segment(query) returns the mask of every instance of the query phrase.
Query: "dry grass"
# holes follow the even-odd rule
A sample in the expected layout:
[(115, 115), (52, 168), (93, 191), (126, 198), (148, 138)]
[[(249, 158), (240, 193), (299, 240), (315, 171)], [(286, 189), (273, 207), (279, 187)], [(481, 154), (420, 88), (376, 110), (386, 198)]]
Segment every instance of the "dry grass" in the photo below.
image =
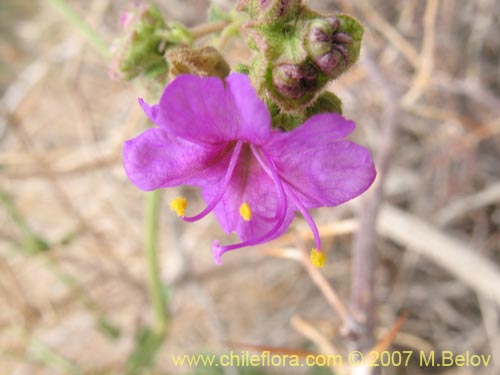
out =
[[(393, 348), (409, 350), (446, 350), (493, 355), (494, 363), (487, 368), (422, 369), (414, 361), (409, 368), (383, 369), (385, 374), (500, 374), (499, 289), (500, 227), (500, 2), (493, 0), (360, 1), (309, 1), (316, 9), (331, 10), (339, 7), (353, 13), (367, 26), (363, 59), (332, 88), (344, 101), (344, 113), (359, 124), (355, 137), (380, 155), (387, 107), (397, 108), (395, 123), (399, 129), (385, 186), (385, 199), (377, 225), (376, 293), (379, 337), (389, 330), (405, 310), (409, 317), (393, 341)], [(88, 375), (97, 371), (121, 374), (139, 328), (151, 321), (142, 238), (142, 212), (144, 197), (125, 177), (121, 164), (121, 144), (145, 127), (145, 119), (135, 101), (144, 91), (141, 87), (109, 80), (106, 62), (43, 1), (34, 12), (29, 1), (6, 1), (0, 8), (8, 28), (2, 28), (1, 60), (2, 117), (0, 121), (0, 189), (7, 195), (33, 233), (47, 241), (50, 250), (35, 255), (29, 252), (28, 233), (0, 208), (0, 374), (55, 374), (57, 363), (69, 370), (76, 366)], [(210, 250), (213, 239), (224, 236), (212, 218), (188, 225), (178, 222), (164, 205), (161, 228), (161, 261), (163, 278), (169, 286), (171, 323), (168, 339), (158, 357), (156, 372), (165, 374), (190, 373), (188, 369), (174, 369), (170, 360), (171, 353), (225, 352), (227, 342), (317, 351), (345, 350), (336, 295), (346, 302), (349, 297), (352, 233), (357, 229), (357, 201), (342, 207), (315, 211), (331, 262), (322, 274), (314, 276), (300, 262), (302, 244), (310, 240), (304, 220), (297, 218), (289, 235), (264, 248), (243, 250), (227, 256), (223, 268), (214, 266)], [(70, 2), (110, 42), (117, 33), (117, 14), (126, 1), (74, 1)], [(204, 19), (208, 1), (161, 1), (167, 17), (192, 25)], [(231, 41), (226, 47), (233, 62), (245, 60), (247, 52)], [(120, 336), (113, 340), (97, 323), (102, 318), (120, 329)], [(164, 193), (165, 203), (179, 193), (170, 189)], [(381, 93), (388, 89), (394, 94), (391, 103)], [(185, 190), (192, 201), (196, 192)]]

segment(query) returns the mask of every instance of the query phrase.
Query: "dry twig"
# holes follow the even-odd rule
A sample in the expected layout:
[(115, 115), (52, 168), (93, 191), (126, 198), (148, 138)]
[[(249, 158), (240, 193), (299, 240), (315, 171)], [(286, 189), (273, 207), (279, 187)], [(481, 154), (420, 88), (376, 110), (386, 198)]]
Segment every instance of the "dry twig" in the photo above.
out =
[(353, 332), (354, 346), (360, 350), (366, 350), (372, 347), (374, 339), (373, 335), (374, 323), (374, 283), (375, 259), (375, 243), (376, 235), (375, 226), (378, 213), (384, 194), (384, 183), (389, 170), (397, 134), (397, 121), (398, 107), (394, 95), (382, 73), (373, 60), (365, 54), (363, 62), (369, 74), (368, 75), (381, 90), (384, 97), (384, 109), (382, 122), (384, 125), (382, 143), (379, 149), (376, 161), (378, 172), (378, 179), (370, 194), (364, 197), (362, 201), (358, 232), (353, 247), (353, 257), (351, 295), (351, 308), (354, 316), (362, 328), (360, 334)]

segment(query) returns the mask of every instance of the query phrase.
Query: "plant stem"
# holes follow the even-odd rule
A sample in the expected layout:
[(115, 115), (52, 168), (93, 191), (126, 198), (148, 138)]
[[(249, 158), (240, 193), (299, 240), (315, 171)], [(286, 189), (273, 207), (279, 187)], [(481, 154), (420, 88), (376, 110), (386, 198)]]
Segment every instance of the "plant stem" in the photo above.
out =
[(375, 85), (382, 88), (381, 92), (384, 100), (384, 108), (382, 122), (384, 124), (382, 140), (376, 160), (378, 176), (373, 189), (362, 201), (359, 224), (359, 229), (353, 245), (353, 256), (351, 294), (351, 311), (359, 325), (360, 331), (353, 334), (354, 344), (354, 349), (364, 351), (368, 350), (374, 345), (375, 305), (375, 277), (376, 255), (375, 241), (377, 237), (376, 224), (379, 211), (384, 198), (384, 185), (392, 160), (398, 133), (398, 124), (397, 120), (399, 108), (394, 94), (388, 81), (377, 64), (366, 49), (363, 58), (364, 66)]
[(161, 192), (158, 190), (148, 193), (146, 205), (146, 249), (148, 261), (149, 287), (149, 291), (154, 313), (154, 328), (156, 333), (161, 336), (165, 335), (167, 331), (168, 321), (166, 307), (166, 300), (161, 281), (159, 264), (158, 259), (158, 237), (159, 215), (159, 205), (161, 197)]
[(77, 13), (71, 8), (65, 0), (48, 0), (61, 14), (65, 19), (79, 30), (86, 38), (92, 46), (104, 56), (107, 57), (109, 53), (107, 44), (95, 30)]
[(214, 33), (219, 32), (225, 29), (230, 23), (229, 21), (218, 21), (205, 23), (192, 27), (190, 30), (193, 39), (198, 39), (207, 35)]
[(40, 253), (49, 250), (49, 244), (32, 230), (23, 216), (14, 203), (12, 199), (5, 191), (0, 188), (0, 205), (3, 205), (8, 215), (20, 230), (22, 234), (22, 239), (21, 243), (24, 249), (34, 254)]
[(63, 373), (73, 375), (80, 375), (83, 373), (76, 364), (70, 360), (63, 356), (47, 345), (40, 340), (33, 336), (29, 345), (29, 349), (33, 357), (47, 366), (59, 373)]

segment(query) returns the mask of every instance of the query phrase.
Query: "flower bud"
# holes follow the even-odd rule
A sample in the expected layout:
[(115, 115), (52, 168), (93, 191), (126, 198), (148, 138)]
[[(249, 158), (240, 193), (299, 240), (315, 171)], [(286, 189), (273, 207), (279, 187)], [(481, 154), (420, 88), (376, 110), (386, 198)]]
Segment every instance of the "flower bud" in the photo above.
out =
[(313, 60), (323, 72), (328, 75), (332, 74), (332, 73), (339, 64), (341, 60), (342, 56), (340, 52), (336, 50), (332, 50), (317, 58)]
[(301, 77), (300, 66), (293, 64), (284, 64), (277, 66), (273, 70), (272, 79), (275, 87), (279, 93), (286, 97), (297, 99), (301, 97), (303, 93), (303, 90), (300, 84)]
[(340, 22), (338, 18), (334, 16), (332, 16), (324, 19), (330, 26), (333, 32), (338, 30), (340, 26)]
[(323, 73), (331, 77), (337, 77), (342, 71), (347, 69), (351, 64), (351, 60), (347, 46), (353, 42), (352, 37), (348, 34), (340, 31), (341, 23), (337, 17), (330, 17), (323, 19), (315, 19), (310, 21), (308, 27), (304, 43), (310, 57)]
[(315, 19), (310, 22), (307, 28), (307, 35), (304, 42), (307, 50), (312, 59), (323, 55), (330, 51), (331, 47), (331, 36), (333, 33), (333, 29), (330, 24), (330, 23), (325, 20), (321, 19)]
[(277, 66), (273, 70), (272, 79), (274, 86), (279, 93), (286, 98), (299, 99), (311, 91), (315, 91), (317, 72), (310, 64), (303, 65), (291, 64), (282, 64)]
[(250, 16), (250, 18), (259, 22), (267, 23), (271, 23), (284, 21), (288, 21), (298, 15), (302, 5), (302, 0), (240, 0), (236, 10), (247, 12)]
[(111, 75), (115, 78), (129, 80), (141, 74), (151, 75), (155, 78), (161, 75), (165, 75), (168, 70), (168, 66), (163, 56), (165, 48), (165, 44), (157, 32), (168, 28), (160, 11), (156, 6), (136, 3), (126, 11), (121, 14), (120, 19), (121, 26), (124, 30), (125, 34), (112, 48), (112, 56)]
[(260, 0), (260, 5), (261, 11), (265, 19), (272, 22), (273, 21), (283, 19), (287, 19), (297, 14), (297, 12), (300, 8), (301, 4), (301, 0)]
[(138, 3), (134, 3), (125, 10), (120, 11), (119, 21), (120, 27), (122, 31), (126, 30), (133, 21), (139, 11), (140, 7)]

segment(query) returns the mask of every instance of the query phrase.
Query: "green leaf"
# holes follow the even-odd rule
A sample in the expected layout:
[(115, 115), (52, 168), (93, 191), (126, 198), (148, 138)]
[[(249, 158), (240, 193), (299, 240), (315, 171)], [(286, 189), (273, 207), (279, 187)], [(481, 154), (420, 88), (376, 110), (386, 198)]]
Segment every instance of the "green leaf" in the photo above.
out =
[(302, 116), (299, 116), (286, 113), (281, 113), (273, 117), (273, 127), (282, 129), (283, 130), (288, 131), (292, 130), (296, 128), (302, 124), (303, 120)]
[(342, 114), (342, 103), (341, 99), (331, 92), (325, 91), (327, 92), (322, 93), (312, 105), (306, 109), (306, 116), (307, 118), (311, 117), (316, 114), (332, 112)]

